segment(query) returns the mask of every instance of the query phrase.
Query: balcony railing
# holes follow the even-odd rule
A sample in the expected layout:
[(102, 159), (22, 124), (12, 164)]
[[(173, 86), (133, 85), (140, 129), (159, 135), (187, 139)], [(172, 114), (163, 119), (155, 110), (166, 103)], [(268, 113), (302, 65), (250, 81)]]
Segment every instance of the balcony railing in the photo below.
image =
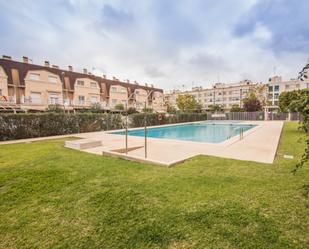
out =
[(12, 104), (16, 104), (16, 97), (14, 96), (0, 96), (0, 103), (3, 105), (7, 104), (8, 105)]

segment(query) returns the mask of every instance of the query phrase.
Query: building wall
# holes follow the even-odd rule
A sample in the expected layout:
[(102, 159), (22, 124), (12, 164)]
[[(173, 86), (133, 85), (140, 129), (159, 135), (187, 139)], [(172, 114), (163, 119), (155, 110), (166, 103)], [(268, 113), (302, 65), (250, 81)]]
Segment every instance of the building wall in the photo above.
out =
[(28, 72), (25, 78), (25, 95), (21, 97), (21, 102), (25, 105), (34, 106), (32, 105), (40, 106), (44, 109), (50, 104), (62, 104), (62, 82), (58, 76), (47, 71), (41, 70), (34, 70)]
[(238, 105), (242, 107), (242, 100), (246, 97), (249, 91), (256, 85), (248, 81), (243, 82), (228, 84), (216, 83), (212, 88), (206, 89), (201, 88), (196, 88), (192, 91), (186, 92), (188, 94), (192, 95), (197, 101), (197, 102), (201, 104), (203, 108), (208, 109), (214, 105), (219, 105), (227, 110), (231, 108), (233, 104), (234, 105)]
[(269, 105), (276, 106), (278, 106), (279, 98), (280, 94), (283, 92), (287, 92), (295, 90), (299, 90), (307, 88), (309, 88), (309, 80), (302, 81), (300, 80), (294, 79), (287, 81), (282, 81), (282, 77), (276, 76), (271, 78), (270, 77), (268, 84), (267, 83), (268, 89), (268, 97)]
[(93, 104), (101, 102), (100, 88), (98, 82), (86, 77), (84, 78), (77, 78), (74, 84), (74, 86), (73, 105), (78, 106), (90, 106)]
[(147, 96), (148, 94), (146, 90), (139, 88), (137, 89), (135, 89), (134, 93), (135, 99), (134, 104), (137, 111), (141, 111), (145, 107), (145, 103), (146, 101), (148, 105), (148, 101)]
[(109, 104), (111, 108), (116, 107), (114, 106), (118, 104), (122, 104), (125, 106), (128, 100), (128, 95), (127, 88), (119, 85), (112, 85), (111, 87), (110, 85), (109, 96)]
[[(107, 79), (105, 75), (102, 77), (92, 75), (85, 70), (81, 73), (73, 71), (72, 66), (67, 70), (60, 69), (56, 66), (50, 66), (49, 62), (45, 62), (44, 66), (37, 65), (30, 63), (26, 56), (23, 58), (23, 62), (18, 62), (7, 56), (3, 56), (0, 60), (0, 66), (6, 70), (0, 70), (0, 86), (1, 94), (9, 96), (16, 104), (22, 108), (36, 110), (45, 110), (49, 104), (60, 104), (69, 109), (77, 109), (91, 106), (91, 102), (100, 102), (101, 107), (108, 110), (109, 105), (112, 107), (119, 103), (126, 104), (128, 100), (128, 94), (135, 90), (136, 88), (140, 88), (138, 92), (134, 98), (130, 98), (129, 105), (134, 106), (134, 103), (147, 101), (147, 95), (145, 92), (156, 90), (160, 91), (162, 89), (157, 89), (146, 85), (138, 87), (128, 82), (121, 82), (116, 79), (111, 80)], [(96, 87), (90, 82), (95, 82), (98, 86)], [(6, 71), (10, 75), (4, 75)], [(83, 84), (79, 83), (83, 80)]]
[(153, 94), (152, 99), (152, 103), (151, 108), (152, 106), (153, 110), (158, 111), (163, 111), (165, 110), (164, 103), (164, 96), (162, 92), (155, 91)]
[(0, 96), (8, 96), (8, 89), (7, 80), (7, 76), (2, 67), (0, 65)]

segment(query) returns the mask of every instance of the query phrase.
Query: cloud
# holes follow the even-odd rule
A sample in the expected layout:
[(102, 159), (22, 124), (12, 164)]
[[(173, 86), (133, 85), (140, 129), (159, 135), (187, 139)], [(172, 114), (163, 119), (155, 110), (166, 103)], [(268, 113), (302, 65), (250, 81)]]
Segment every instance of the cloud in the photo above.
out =
[(273, 71), (275, 65), (278, 73), (286, 78), (294, 77), (306, 61), (309, 37), (306, 12), (309, 8), (309, 1), (283, 0), (232, 0), (213, 1), (209, 0), (169, 0), (151, 0), (147, 1), (129, 0), (69, 0), (39, 1), (14, 0), (10, 1), (0, 1), (0, 53), (11, 55), (15, 58), (20, 58), (24, 55), (28, 56), (36, 63), (41, 64), (45, 59), (64, 68), (68, 65), (73, 65), (76, 71), (86, 67), (97, 74), (106, 74), (110, 77), (115, 76), (120, 79), (129, 79), (133, 81), (152, 83), (161, 88), (168, 89), (184, 85), (190, 87), (193, 82), (197, 85), (209, 86), (219, 79), (225, 82), (233, 82), (247, 78), (257, 81), (266, 81)]
[(158, 68), (154, 66), (146, 66), (145, 68), (145, 72), (149, 77), (154, 78), (159, 78), (165, 76), (165, 73), (163, 72)]
[(270, 42), (270, 48), (277, 53), (289, 51), (289, 52), (300, 51), (305, 52), (309, 50), (309, 27), (306, 23), (308, 19), (309, 1), (289, 0), (261, 0), (254, 5), (241, 19), (234, 29), (235, 34), (239, 36), (249, 36), (253, 34), (258, 26), (263, 27), (271, 34), (272, 38)]

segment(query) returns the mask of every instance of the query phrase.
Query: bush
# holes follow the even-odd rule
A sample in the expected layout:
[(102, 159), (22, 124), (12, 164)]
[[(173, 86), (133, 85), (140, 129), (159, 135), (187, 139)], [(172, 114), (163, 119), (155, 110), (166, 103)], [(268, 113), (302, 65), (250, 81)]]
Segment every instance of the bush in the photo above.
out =
[(133, 107), (129, 107), (127, 111), (127, 112), (129, 115), (132, 114), (137, 113), (137, 110)]
[(71, 134), (83, 132), (89, 132), (105, 130), (118, 129), (122, 128), (122, 122), (121, 115), (113, 114), (105, 114), (83, 113), (75, 114), (53, 113), (43, 113), (41, 114), (8, 114), (0, 115), (0, 141), (29, 138), (49, 136)]
[(142, 112), (147, 113), (153, 113), (153, 109), (151, 108), (146, 107), (148, 108), (144, 108), (143, 107)]
[(64, 107), (58, 104), (50, 104), (46, 110), (48, 112), (60, 113), (64, 112), (64, 109), (61, 107)]
[(114, 108), (116, 110), (123, 111), (124, 109), (124, 105), (120, 103), (121, 104), (116, 104)]
[[(147, 126), (161, 125), (168, 124), (178, 123), (191, 122), (205, 120), (207, 120), (207, 115), (206, 113), (200, 114), (202, 113), (189, 113), (171, 114), (165, 115), (167, 114), (162, 114), (148, 113), (147, 115), (146, 113), (147, 121)], [(140, 114), (136, 114), (130, 115), (130, 126), (133, 127), (140, 127), (144, 126), (144, 124), (145, 114), (141, 113)]]
[(102, 113), (103, 111), (102, 107), (101, 107), (100, 103), (94, 103), (90, 105), (92, 106), (91, 107), (89, 111), (93, 113)]

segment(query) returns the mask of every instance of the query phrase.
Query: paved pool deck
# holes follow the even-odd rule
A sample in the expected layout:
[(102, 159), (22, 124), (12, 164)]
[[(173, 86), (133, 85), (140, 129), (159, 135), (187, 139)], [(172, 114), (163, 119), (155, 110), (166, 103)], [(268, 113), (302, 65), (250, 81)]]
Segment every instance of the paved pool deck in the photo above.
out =
[(222, 143), (216, 144), (184, 141), (153, 138), (148, 138), (148, 149), (147, 158), (145, 158), (144, 137), (128, 136), (128, 146), (130, 150), (128, 154), (120, 152), (125, 149), (125, 135), (109, 134), (115, 131), (85, 133), (46, 137), (8, 141), (0, 142), (0, 145), (20, 143), (28, 143), (52, 139), (60, 139), (68, 137), (73, 137), (90, 139), (102, 141), (102, 146), (80, 150), (82, 151), (103, 156), (111, 156), (139, 162), (155, 164), (168, 167), (182, 162), (198, 155), (203, 155), (242, 160), (259, 162), (268, 164), (272, 164), (275, 158), (278, 145), (283, 127), (284, 121), (203, 121), (206, 123), (228, 123), (255, 124), (257, 126), (245, 132), (242, 141), (236, 136)]
[(242, 140), (236, 136), (222, 143), (216, 144), (184, 141), (153, 138), (148, 138), (147, 149), (147, 158), (145, 158), (144, 137), (128, 136), (128, 148), (133, 149), (125, 153), (118, 152), (125, 149), (125, 135), (110, 134), (110, 132), (98, 132), (78, 134), (77, 137), (98, 140), (102, 140), (102, 146), (83, 150), (82, 151), (99, 155), (111, 156), (140, 162), (156, 164), (169, 167), (182, 162), (190, 158), (200, 155), (204, 155), (258, 162), (270, 164), (274, 161), (284, 122), (282, 121), (239, 121), (240, 124), (255, 124), (257, 126), (245, 132)]

